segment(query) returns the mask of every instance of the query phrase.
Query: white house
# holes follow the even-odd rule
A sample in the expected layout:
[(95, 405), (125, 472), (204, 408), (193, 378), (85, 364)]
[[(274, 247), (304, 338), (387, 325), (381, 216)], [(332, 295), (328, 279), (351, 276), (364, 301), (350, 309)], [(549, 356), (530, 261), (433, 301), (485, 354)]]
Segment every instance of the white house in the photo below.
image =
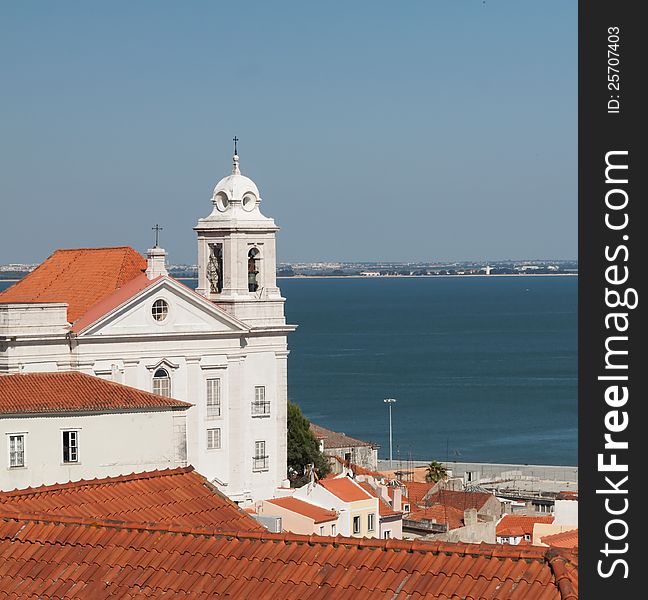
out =
[(0, 377), (0, 434), (5, 438), (0, 447), (0, 490), (5, 490), (104, 477), (186, 466), (186, 411), (190, 407), (188, 403), (160, 396), (77, 372), (59, 372), (8, 375)]
[(345, 536), (374, 538), (379, 536), (379, 511), (378, 498), (370, 494), (348, 476), (342, 476), (325, 478), (316, 483), (309, 483), (294, 491), (293, 498), (307, 502), (338, 513), (336, 528), (337, 533)]
[[(232, 174), (221, 179), (212, 194), (212, 212), (197, 224), (199, 280), (196, 292), (167, 275), (164, 250), (156, 246), (148, 251), (148, 261), (129, 247), (63, 250), (56, 251), (34, 271), (0, 295), (0, 373), (9, 374), (75, 370), (192, 403), (187, 413), (187, 461), (232, 499), (247, 505), (255, 499), (272, 497), (286, 479), (287, 334), (296, 328), (285, 323), (284, 301), (276, 284), (275, 234), (279, 228), (259, 211), (261, 198), (256, 184), (240, 173), (239, 157), (235, 154)], [(143, 449), (134, 443), (130, 449), (136, 462)]]

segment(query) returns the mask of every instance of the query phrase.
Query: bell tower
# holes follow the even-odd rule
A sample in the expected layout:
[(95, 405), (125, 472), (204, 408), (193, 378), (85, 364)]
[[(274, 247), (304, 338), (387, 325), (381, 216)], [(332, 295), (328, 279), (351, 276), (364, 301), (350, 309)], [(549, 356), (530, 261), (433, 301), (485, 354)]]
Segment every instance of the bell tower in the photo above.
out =
[(235, 145), (232, 173), (219, 181), (214, 189), (212, 197), (213, 210), (208, 216), (199, 220), (195, 228), (198, 238), (198, 286), (196, 291), (235, 317), (254, 326), (285, 325), (284, 302), (276, 282), (276, 233), (279, 229), (272, 218), (265, 217), (260, 210), (261, 199), (258, 188), (252, 180), (242, 175), (236, 144), (238, 139), (234, 137)]

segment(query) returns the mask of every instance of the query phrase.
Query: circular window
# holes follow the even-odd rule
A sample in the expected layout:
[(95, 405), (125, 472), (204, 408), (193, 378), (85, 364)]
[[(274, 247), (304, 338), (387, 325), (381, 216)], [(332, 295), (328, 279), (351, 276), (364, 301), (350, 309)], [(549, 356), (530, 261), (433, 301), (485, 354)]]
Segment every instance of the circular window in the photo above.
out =
[(152, 308), (152, 314), (153, 318), (157, 321), (161, 321), (165, 320), (168, 314), (168, 304), (165, 300), (159, 299), (153, 303)]
[(244, 196), (243, 201), (243, 207), (246, 211), (250, 211), (254, 209), (256, 205), (256, 198), (253, 193), (249, 193)]
[(215, 199), (215, 204), (217, 209), (222, 212), (228, 209), (229, 203), (228, 197), (225, 193), (221, 191), (216, 194)]

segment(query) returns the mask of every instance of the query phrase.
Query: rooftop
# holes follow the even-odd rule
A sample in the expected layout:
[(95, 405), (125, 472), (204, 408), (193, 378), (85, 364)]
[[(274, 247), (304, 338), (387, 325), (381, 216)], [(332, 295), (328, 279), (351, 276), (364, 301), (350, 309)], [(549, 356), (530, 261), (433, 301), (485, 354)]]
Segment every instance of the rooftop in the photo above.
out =
[(311, 519), (316, 523), (322, 523), (338, 519), (338, 514), (334, 511), (323, 508), (293, 497), (286, 497), (267, 500), (267, 502), (293, 512), (307, 517)]
[(355, 439), (341, 432), (336, 432), (312, 423), (310, 425), (310, 429), (317, 439), (324, 441), (324, 448), (344, 448), (358, 446), (375, 446), (377, 445), (370, 442)]
[(413, 510), (409, 515), (403, 518), (409, 521), (430, 521), (436, 523), (447, 525), (449, 530), (456, 529), (464, 526), (464, 515), (462, 511), (451, 506), (445, 506), (440, 504), (436, 504), (431, 506)]
[(569, 549), (578, 547), (578, 529), (571, 529), (573, 530), (564, 531), (556, 534), (546, 535), (541, 538), (541, 542), (550, 546), (560, 548), (567, 548)]
[(402, 481), (407, 490), (407, 500), (410, 504), (412, 509), (423, 501), (423, 499), (430, 491), (434, 487), (434, 483), (426, 483), (411, 481)]
[(87, 412), (152, 408), (165, 409), (188, 409), (191, 404), (171, 398), (161, 396), (97, 377), (74, 371), (67, 372), (35, 373), (0, 375), (0, 415), (34, 413)]
[(126, 247), (68, 249), (57, 250), (32, 272), (0, 294), (0, 303), (37, 303), (60, 302), (68, 304), (68, 322), (73, 323), (93, 305), (145, 271), (147, 264), (145, 259), (132, 248)]
[(75, 517), (56, 517), (10, 513), (0, 506), (0, 588), (9, 597), (50, 597), (83, 598), (180, 596), (191, 593), (192, 597), (273, 598), (306, 600), (391, 598), (428, 599), (465, 598), (523, 600), (576, 600), (578, 596), (577, 554), (573, 551), (544, 548), (370, 539), (332, 538), (263, 532), (219, 532), (177, 525), (149, 525)]
[(111, 519), (141, 523), (152, 522), (188, 526), (202, 526), (231, 531), (265, 531), (263, 527), (219, 491), (191, 467), (176, 468), (115, 477), (80, 481), (5, 492), (0, 492), (0, 512), (14, 511), (23, 515), (33, 514), (82, 517), (92, 519)]
[(496, 530), (496, 536), (512, 536), (533, 535), (533, 528), (536, 523), (542, 523), (549, 524), (553, 523), (554, 519), (553, 515), (540, 516), (510, 515), (506, 515), (497, 523)]
[(345, 477), (333, 478), (326, 478), (319, 481), (319, 484), (341, 500), (345, 502), (349, 502), (366, 500), (373, 497), (365, 491), (356, 483), (348, 477), (344, 476)]
[(481, 510), (488, 501), (495, 496), (485, 492), (476, 492), (458, 491), (443, 489), (428, 496), (425, 500), (426, 504), (441, 504), (454, 507), (462, 511), (471, 508)]

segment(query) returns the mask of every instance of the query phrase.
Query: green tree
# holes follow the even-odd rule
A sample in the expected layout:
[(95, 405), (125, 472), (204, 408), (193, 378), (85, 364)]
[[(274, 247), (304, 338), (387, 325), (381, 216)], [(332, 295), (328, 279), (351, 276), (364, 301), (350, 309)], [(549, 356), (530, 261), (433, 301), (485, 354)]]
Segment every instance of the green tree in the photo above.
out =
[(299, 487), (308, 481), (308, 465), (313, 464), (317, 475), (321, 478), (326, 476), (330, 471), (329, 461), (320, 450), (318, 441), (310, 430), (310, 422), (303, 414), (299, 406), (288, 400), (288, 410), (287, 427), (288, 431), (287, 444), (288, 475), (292, 487)]
[(428, 465), (426, 471), (425, 478), (426, 482), (431, 483), (435, 483), (447, 477), (447, 469), (439, 462), (433, 459)]

